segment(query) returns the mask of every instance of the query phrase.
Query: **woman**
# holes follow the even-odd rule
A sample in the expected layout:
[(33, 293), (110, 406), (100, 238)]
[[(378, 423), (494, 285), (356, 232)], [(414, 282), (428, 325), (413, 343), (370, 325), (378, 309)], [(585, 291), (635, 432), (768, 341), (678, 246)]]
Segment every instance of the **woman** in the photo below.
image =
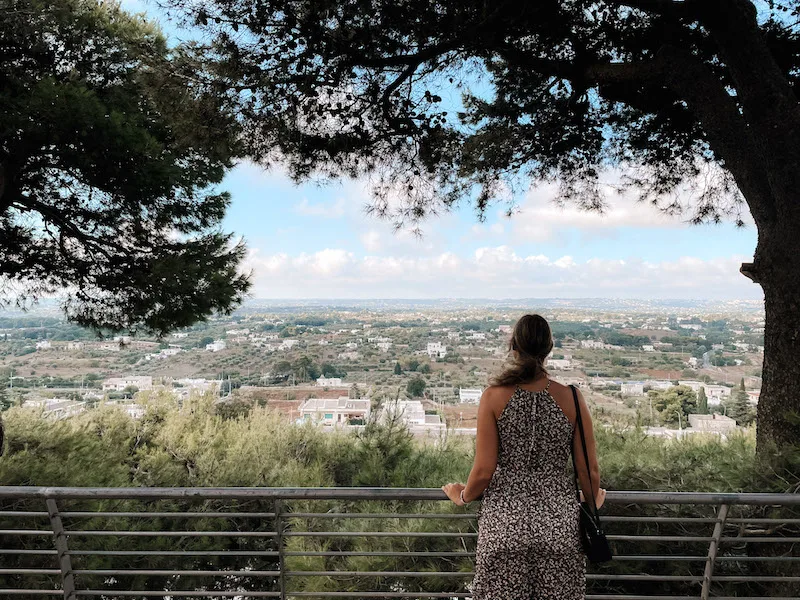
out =
[(590, 490), (589, 468), (596, 505), (602, 505), (606, 492), (599, 487), (599, 475), (591, 417), (579, 391), (578, 397), (585, 433), (589, 462), (587, 467), (578, 434), (572, 435), (577, 414), (572, 389), (549, 379), (544, 363), (553, 347), (551, 330), (546, 320), (538, 315), (525, 315), (515, 325), (510, 342), (513, 363), (484, 392), (479, 403), (475, 460), (466, 485), (451, 482), (441, 488), (459, 506), (483, 496), (478, 513), (478, 538), (474, 581), (471, 590), (474, 600), (584, 599), (585, 595), (585, 558), (579, 540), (579, 506), (572, 477), (565, 467), (574, 449), (581, 490)]

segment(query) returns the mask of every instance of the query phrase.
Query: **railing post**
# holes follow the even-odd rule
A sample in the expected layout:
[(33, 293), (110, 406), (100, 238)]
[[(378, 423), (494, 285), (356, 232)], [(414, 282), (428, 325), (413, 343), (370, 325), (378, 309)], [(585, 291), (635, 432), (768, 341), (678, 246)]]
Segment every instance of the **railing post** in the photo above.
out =
[(55, 539), (55, 543), (62, 579), (62, 587), (65, 600), (75, 600), (75, 588), (70, 556), (68, 552), (68, 545), (66, 533), (63, 527), (56, 500), (49, 497), (46, 501), (47, 509)]
[(701, 600), (709, 600), (710, 590), (720, 539), (725, 525), (727, 517), (729, 506), (723, 503), (719, 508), (716, 522), (709, 547), (708, 555), (703, 578), (703, 582), (701, 594)]
[(284, 543), (283, 534), (283, 499), (279, 498), (274, 502), (275, 516), (275, 526), (277, 534), (277, 540), (279, 563), (279, 570), (280, 600), (286, 600), (285, 577), (284, 550), (283, 547)]

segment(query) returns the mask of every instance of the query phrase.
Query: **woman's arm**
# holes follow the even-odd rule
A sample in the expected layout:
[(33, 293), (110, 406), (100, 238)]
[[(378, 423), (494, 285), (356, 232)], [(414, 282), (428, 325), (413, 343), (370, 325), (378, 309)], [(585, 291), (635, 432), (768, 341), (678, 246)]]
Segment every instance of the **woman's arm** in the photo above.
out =
[(464, 499), (469, 502), (480, 497), (488, 486), (497, 466), (499, 439), (496, 420), (492, 407), (492, 388), (486, 388), (480, 400), (477, 419), (476, 448), (474, 462), (463, 493)]
[(573, 442), (573, 448), (577, 469), (577, 474), (581, 489), (584, 493), (585, 498), (589, 501), (590, 480), (589, 475), (591, 471), (591, 486), (597, 505), (603, 504), (600, 500), (600, 479), (599, 466), (597, 461), (595, 437), (593, 431), (593, 422), (587, 406), (579, 389), (576, 388), (583, 426), (589, 462), (588, 469), (584, 455), (582, 441), (577, 423), (577, 414)]

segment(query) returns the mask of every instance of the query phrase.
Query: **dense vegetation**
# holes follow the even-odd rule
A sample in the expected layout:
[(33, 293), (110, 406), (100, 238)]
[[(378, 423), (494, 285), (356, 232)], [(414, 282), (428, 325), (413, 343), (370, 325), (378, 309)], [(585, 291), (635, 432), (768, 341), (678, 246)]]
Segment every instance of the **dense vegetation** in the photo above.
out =
[[(399, 422), (371, 423), (359, 433), (325, 433), (312, 426), (287, 426), (283, 417), (267, 407), (221, 412), (210, 397), (195, 398), (178, 410), (170, 399), (150, 397), (145, 416), (135, 421), (111, 404), (63, 421), (43, 420), (32, 411), (13, 408), (5, 413), (7, 429), (13, 432), (0, 466), (0, 480), (5, 485), (132, 486), (372, 486), (436, 488), (449, 481), (465, 481), (471, 465), (474, 439), (451, 435), (438, 444), (418, 443)], [(777, 472), (756, 459), (754, 435), (741, 433), (725, 443), (711, 439), (666, 442), (635, 431), (623, 432), (600, 427), (597, 432), (604, 485), (613, 490), (756, 491), (793, 491), (800, 485), (797, 466)], [(293, 551), (453, 551), (474, 550), (475, 538), (331, 538), (287, 537), (286, 548)], [(287, 570), (472, 570), (471, 559), (465, 558), (448, 563), (432, 557), (341, 556), (333, 557), (287, 557)], [(476, 531), (472, 519), (333, 519), (293, 517), (287, 520), (290, 531)], [(64, 520), (68, 530), (110, 528), (269, 531), (275, 526), (270, 519), (191, 519), (76, 518)], [(291, 577), (291, 590), (389, 590), (400, 583), (410, 590), (443, 591), (460, 589), (469, 577), (380, 578)], [(91, 539), (88, 544), (117, 549), (274, 550), (272, 538), (154, 538)], [(291, 501), (287, 509), (294, 512), (429, 512), (458, 514), (465, 511), (447, 502)], [(248, 568), (265, 570), (278, 568), (273, 558), (254, 556), (173, 559), (165, 555), (136, 558), (135, 568)], [(71, 504), (73, 509), (146, 510), (237, 510), (238, 502), (167, 501), (142, 503), (116, 501)], [(156, 589), (191, 589), (202, 584), (199, 578), (128, 577), (115, 583), (84, 575), (80, 584), (120, 589), (146, 585)], [(610, 523), (612, 533), (695, 535), (708, 536), (711, 525), (701, 524)], [(636, 507), (611, 504), (605, 511), (610, 514), (649, 514), (711, 517), (715, 507)], [(686, 563), (616, 563), (605, 570), (686, 575), (690, 567)], [(217, 589), (275, 589), (272, 579), (231, 577), (219, 582)], [(691, 583), (631, 584), (637, 593), (682, 592), (697, 594), (697, 585)], [(120, 567), (125, 558), (82, 556), (74, 559), (79, 569)], [(657, 554), (667, 550), (655, 543), (640, 542), (636, 547), (621, 542), (616, 544), (618, 553)], [(758, 563), (725, 562), (725, 568), (740, 573), (772, 573)], [(668, 547), (675, 554), (704, 554), (708, 545), (689, 542)], [(51, 541), (7, 537), (4, 546), (48, 547)], [(42, 510), (36, 502), (4, 501), (0, 509)], [(22, 556), (8, 559), (8, 567), (42, 564), (38, 557)], [(723, 551), (733, 555), (753, 553), (755, 544), (738, 544)], [(1, 520), (0, 529), (35, 527), (31, 522)], [(273, 509), (270, 502), (247, 502), (246, 510), (265, 512)], [(752, 584), (746, 589), (756, 595), (769, 595), (767, 585)], [(776, 515), (773, 509), (753, 510), (745, 516)], [(0, 577), (0, 587), (14, 586), (14, 576)], [(69, 543), (88, 548), (87, 541), (76, 537)], [(731, 583), (726, 596), (746, 588)], [(594, 590), (611, 589), (594, 582)], [(770, 549), (782, 553), (783, 544)]]

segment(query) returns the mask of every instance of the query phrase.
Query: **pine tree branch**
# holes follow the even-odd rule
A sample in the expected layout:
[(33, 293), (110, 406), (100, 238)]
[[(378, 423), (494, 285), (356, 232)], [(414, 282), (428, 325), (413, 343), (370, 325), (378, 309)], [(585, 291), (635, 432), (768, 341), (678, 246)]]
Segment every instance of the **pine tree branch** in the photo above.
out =
[(697, 2), (690, 0), (679, 1), (667, 0), (605, 0), (606, 3), (614, 6), (631, 8), (650, 13), (654, 13), (662, 15), (685, 16), (696, 16), (694, 9)]

